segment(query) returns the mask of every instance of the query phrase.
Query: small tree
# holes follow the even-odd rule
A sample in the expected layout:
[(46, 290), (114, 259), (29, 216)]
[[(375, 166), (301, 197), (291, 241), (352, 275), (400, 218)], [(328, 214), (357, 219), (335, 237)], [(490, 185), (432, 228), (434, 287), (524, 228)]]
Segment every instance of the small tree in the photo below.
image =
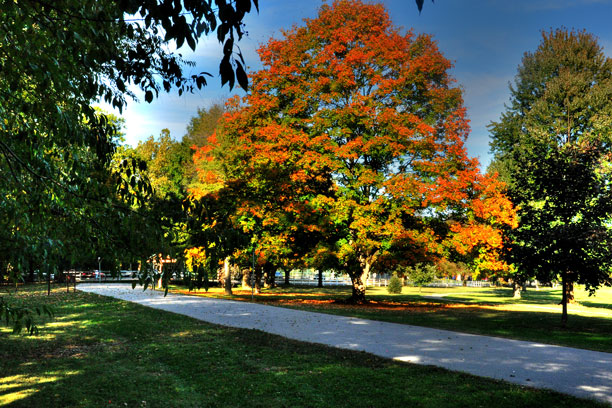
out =
[(436, 278), (437, 269), (434, 265), (430, 264), (419, 263), (413, 266), (406, 268), (406, 274), (413, 285), (418, 286), (420, 293), (422, 287), (431, 283)]
[(401, 279), (394, 273), (389, 282), (387, 289), (388, 293), (393, 294), (400, 294), (402, 290), (402, 279)]

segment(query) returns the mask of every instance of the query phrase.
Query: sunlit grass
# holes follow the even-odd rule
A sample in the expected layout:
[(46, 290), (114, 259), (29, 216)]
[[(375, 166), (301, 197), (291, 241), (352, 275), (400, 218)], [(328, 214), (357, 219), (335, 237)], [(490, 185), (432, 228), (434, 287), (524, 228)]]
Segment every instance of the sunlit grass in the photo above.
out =
[[(39, 386), (48, 383), (57, 381), (61, 378), (58, 376), (46, 376), (42, 377), (36, 376), (14, 375), (0, 378), (0, 406), (8, 405), (16, 401), (29, 397), (39, 390)], [(67, 372), (64, 376), (72, 374)]]

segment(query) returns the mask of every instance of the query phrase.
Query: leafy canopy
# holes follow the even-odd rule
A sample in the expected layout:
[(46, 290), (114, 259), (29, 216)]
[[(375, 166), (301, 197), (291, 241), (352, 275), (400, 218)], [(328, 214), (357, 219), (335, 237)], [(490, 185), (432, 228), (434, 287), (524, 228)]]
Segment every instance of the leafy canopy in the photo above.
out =
[(456, 254), (475, 257), (482, 268), (497, 269), (506, 267), (495, 255), (501, 247), (500, 225), (515, 225), (514, 213), (495, 178), (480, 175), (476, 160), (468, 158), (463, 144), (468, 131), (460, 90), (447, 73), (452, 64), (442, 56), (433, 40), (427, 35), (403, 34), (393, 26), (383, 6), (353, 1), (337, 1), (321, 7), (318, 17), (283, 33), (283, 39), (272, 39), (258, 50), (265, 69), (253, 74), (250, 93), (242, 101), (234, 100), (218, 135), (218, 149), (205, 152), (222, 161), (226, 188), (240, 188), (242, 198), (237, 209), (237, 218), (246, 230), (271, 242), (292, 243), (291, 233), (302, 230), (312, 233), (318, 244), (311, 259), (348, 273), (354, 281), (354, 298), (362, 301), (365, 291), (364, 280), (372, 269), (383, 268), (393, 262), (413, 262)]
[[(36, 268), (44, 264), (59, 268), (93, 254), (114, 260), (128, 251), (141, 256), (159, 243), (157, 231), (139, 234), (150, 223), (143, 213), (136, 214), (134, 206), (150, 197), (150, 188), (141, 175), (141, 164), (136, 160), (113, 160), (118, 141), (116, 124), (106, 115), (95, 110), (90, 104), (102, 99), (120, 110), (133, 95), (132, 89), (140, 89), (148, 103), (162, 90), (178, 89), (179, 94), (206, 85), (206, 72), (187, 77), (182, 70), (187, 63), (181, 55), (171, 51), (171, 44), (179, 47), (184, 43), (194, 50), (201, 35), (215, 32), (224, 46), (220, 69), (222, 83), (248, 87), (242, 57), (235, 44), (244, 34), (242, 20), (258, 0), (231, 2), (168, 1), (160, 2), (129, 0), (64, 0), (49, 2), (33, 0), (3, 2), (0, 20), (0, 189), (0, 218), (3, 222), (0, 238), (0, 272), (20, 280), (25, 270)], [(149, 237), (137, 247), (133, 246), (133, 236)]]
[(559, 29), (542, 33), (542, 41), (535, 52), (525, 54), (514, 84), (511, 88), (511, 101), (499, 122), (491, 123), (490, 128), (492, 137), (491, 148), (494, 155), (494, 168), (500, 170), (509, 187), (508, 193), (519, 209), (520, 227), (511, 234), (510, 258), (517, 264), (520, 273), (547, 281), (554, 279), (559, 273), (565, 283), (580, 282), (592, 290), (603, 284), (610, 284), (611, 246), (610, 216), (612, 208), (610, 169), (612, 124), (609, 119), (612, 112), (612, 60), (605, 55), (596, 38), (589, 33)]

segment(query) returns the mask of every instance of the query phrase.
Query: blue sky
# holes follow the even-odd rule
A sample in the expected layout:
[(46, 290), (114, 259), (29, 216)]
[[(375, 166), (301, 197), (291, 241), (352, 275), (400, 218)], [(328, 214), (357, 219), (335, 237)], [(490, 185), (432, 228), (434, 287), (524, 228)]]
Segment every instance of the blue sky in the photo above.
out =
[[(591, 32), (599, 38), (599, 42), (608, 56), (612, 56), (612, 0), (435, 0), (434, 4), (427, 0), (420, 16), (413, 0), (382, 0), (394, 24), (406, 30), (411, 28), (418, 33), (423, 32), (433, 35), (444, 55), (455, 63), (451, 73), (463, 90), (465, 103), (472, 130), (466, 144), (470, 156), (479, 158), (484, 170), (489, 162), (487, 124), (498, 119), (509, 97), (508, 85), (513, 79), (524, 52), (536, 50), (541, 38), (541, 31), (563, 27)], [(186, 59), (193, 60), (198, 65), (185, 73), (210, 72), (209, 86), (193, 94), (179, 96), (174, 92), (163, 94), (151, 104), (144, 102), (130, 102), (122, 115), (126, 121), (126, 142), (134, 146), (151, 135), (158, 136), (162, 128), (168, 128), (173, 137), (180, 140), (190, 119), (196, 114), (198, 107), (205, 108), (216, 102), (221, 103), (233, 93), (244, 94), (240, 88), (230, 92), (227, 86), (221, 89), (218, 71), (221, 49), (215, 38), (206, 38), (200, 42), (195, 53), (186, 48), (180, 50)], [(272, 37), (280, 38), (280, 31), (302, 23), (303, 18), (315, 18), (322, 0), (259, 0), (260, 13), (247, 16), (245, 21), (248, 34), (239, 44), (250, 70), (261, 69), (256, 51), (257, 47)]]

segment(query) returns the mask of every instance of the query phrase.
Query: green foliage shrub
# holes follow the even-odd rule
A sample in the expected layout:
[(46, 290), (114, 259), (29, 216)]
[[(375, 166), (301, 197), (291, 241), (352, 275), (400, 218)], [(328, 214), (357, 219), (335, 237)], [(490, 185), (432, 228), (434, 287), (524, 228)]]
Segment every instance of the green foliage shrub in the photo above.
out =
[(428, 264), (420, 263), (411, 267), (407, 267), (405, 272), (408, 277), (412, 283), (416, 286), (421, 287), (426, 285), (432, 282), (436, 278), (437, 269), (434, 265)]
[(401, 279), (395, 274), (393, 274), (389, 281), (388, 288), (387, 286), (388, 293), (393, 294), (400, 294), (402, 290), (402, 279)]
[(449, 277), (453, 278), (458, 275), (461, 275), (464, 280), (473, 273), (468, 266), (468, 265), (463, 262), (459, 262), (455, 263), (445, 259), (443, 259), (436, 265), (440, 273), (441, 277)]

